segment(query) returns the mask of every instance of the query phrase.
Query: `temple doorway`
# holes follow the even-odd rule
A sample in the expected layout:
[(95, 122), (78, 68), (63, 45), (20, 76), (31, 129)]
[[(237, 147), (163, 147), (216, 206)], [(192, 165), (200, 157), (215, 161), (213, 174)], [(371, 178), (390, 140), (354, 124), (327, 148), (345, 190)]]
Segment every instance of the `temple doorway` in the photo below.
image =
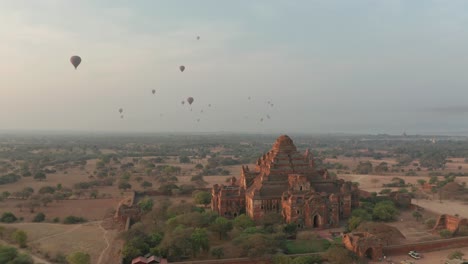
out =
[(373, 250), (372, 248), (368, 248), (365, 252), (365, 257), (367, 257), (369, 259), (373, 259)]
[(315, 215), (313, 218), (313, 228), (318, 228), (320, 225), (320, 217), (319, 215)]

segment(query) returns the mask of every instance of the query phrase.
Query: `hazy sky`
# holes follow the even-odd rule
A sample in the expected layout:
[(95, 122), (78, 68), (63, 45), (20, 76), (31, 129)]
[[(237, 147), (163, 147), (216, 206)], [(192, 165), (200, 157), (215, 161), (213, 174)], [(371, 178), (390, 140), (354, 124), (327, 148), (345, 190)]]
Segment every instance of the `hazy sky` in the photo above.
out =
[[(131, 1), (109, 0), (0, 0), (0, 129), (80, 130), (87, 131), (207, 131), (303, 133), (330, 132), (399, 133), (455, 133), (468, 131), (468, 1), (389, 0), (374, 1), (251, 0), (227, 1), (138, 0)], [(71, 55), (80, 55), (83, 61), (76, 72), (68, 61)], [(195, 97), (192, 111), (180, 102), (189, 96)], [(187, 66), (184, 74), (178, 71), (179, 64)], [(125, 119), (120, 119), (118, 110), (124, 108)], [(274, 104), (273, 108), (266, 105), (269, 100)], [(150, 93), (153, 88), (157, 91), (155, 97)]]

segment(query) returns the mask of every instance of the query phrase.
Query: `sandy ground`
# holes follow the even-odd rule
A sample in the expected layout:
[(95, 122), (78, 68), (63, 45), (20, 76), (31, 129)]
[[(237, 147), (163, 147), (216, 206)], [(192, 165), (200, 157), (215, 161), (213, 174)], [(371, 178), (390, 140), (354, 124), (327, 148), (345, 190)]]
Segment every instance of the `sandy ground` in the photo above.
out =
[[(447, 256), (452, 252), (456, 250), (458, 250), (465, 254), (465, 256), (468, 256), (468, 247), (465, 247), (461, 248), (456, 248), (445, 250), (438, 251), (434, 252), (421, 253), (423, 257), (419, 260), (415, 260), (411, 258), (408, 255), (392, 256), (386, 261), (389, 263), (388, 261), (393, 261), (393, 263), (398, 263), (398, 264), (403, 260), (410, 260), (418, 264), (441, 264), (445, 263), (445, 260), (447, 260)], [(371, 263), (386, 263), (382, 261), (383, 262), (368, 262)]]
[(437, 199), (433, 200), (417, 199), (413, 199), (413, 203), (434, 212), (438, 214), (449, 214), (453, 215), (457, 214), (463, 217), (468, 218), (468, 204), (465, 202), (453, 200), (442, 200), (441, 202)]

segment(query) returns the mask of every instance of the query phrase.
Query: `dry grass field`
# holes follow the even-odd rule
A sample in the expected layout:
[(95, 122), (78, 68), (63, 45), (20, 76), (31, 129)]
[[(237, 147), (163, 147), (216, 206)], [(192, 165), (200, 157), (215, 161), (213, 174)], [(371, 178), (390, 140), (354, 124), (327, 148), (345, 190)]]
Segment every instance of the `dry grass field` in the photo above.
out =
[(5, 225), (6, 226), (18, 228), (25, 231), (28, 235), (28, 244), (31, 248), (32, 252), (37, 255), (54, 257), (58, 254), (62, 254), (66, 255), (78, 251), (85, 252), (91, 255), (91, 263), (104, 264), (114, 257), (110, 248), (116, 239), (118, 234), (116, 230), (106, 230), (100, 226), (101, 221), (98, 221), (75, 225), (68, 225), (44, 223), (20, 223)]
[(82, 217), (90, 221), (102, 220), (110, 212), (115, 210), (120, 199), (114, 198), (112, 199), (97, 199), (75, 200), (65, 200), (58, 202), (53, 202), (47, 205), (47, 207), (42, 206), (36, 209), (32, 214), (28, 208), (22, 208), (22, 209), (15, 207), (20, 203), (24, 202), (21, 200), (9, 200), (0, 203), (0, 212), (6, 212), (8, 211), (13, 213), (18, 217), (23, 217), (25, 222), (31, 222), (34, 217), (39, 211), (46, 215), (46, 221), (50, 222), (57, 217), (61, 220), (65, 217), (71, 215)]

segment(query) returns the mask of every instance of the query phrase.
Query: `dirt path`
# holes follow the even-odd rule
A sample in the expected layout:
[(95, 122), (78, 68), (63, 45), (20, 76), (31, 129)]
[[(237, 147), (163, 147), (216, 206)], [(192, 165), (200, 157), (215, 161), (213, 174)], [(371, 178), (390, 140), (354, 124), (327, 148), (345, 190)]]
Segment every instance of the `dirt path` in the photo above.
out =
[(104, 232), (103, 234), (103, 238), (105, 241), (107, 246), (102, 251), (99, 257), (97, 264), (101, 264), (102, 260), (104, 256), (104, 253), (109, 249), (110, 245), (110, 244), (107, 237), (106, 236), (108, 232), (107, 230), (102, 227), (102, 220), (99, 224), (99, 228)]

